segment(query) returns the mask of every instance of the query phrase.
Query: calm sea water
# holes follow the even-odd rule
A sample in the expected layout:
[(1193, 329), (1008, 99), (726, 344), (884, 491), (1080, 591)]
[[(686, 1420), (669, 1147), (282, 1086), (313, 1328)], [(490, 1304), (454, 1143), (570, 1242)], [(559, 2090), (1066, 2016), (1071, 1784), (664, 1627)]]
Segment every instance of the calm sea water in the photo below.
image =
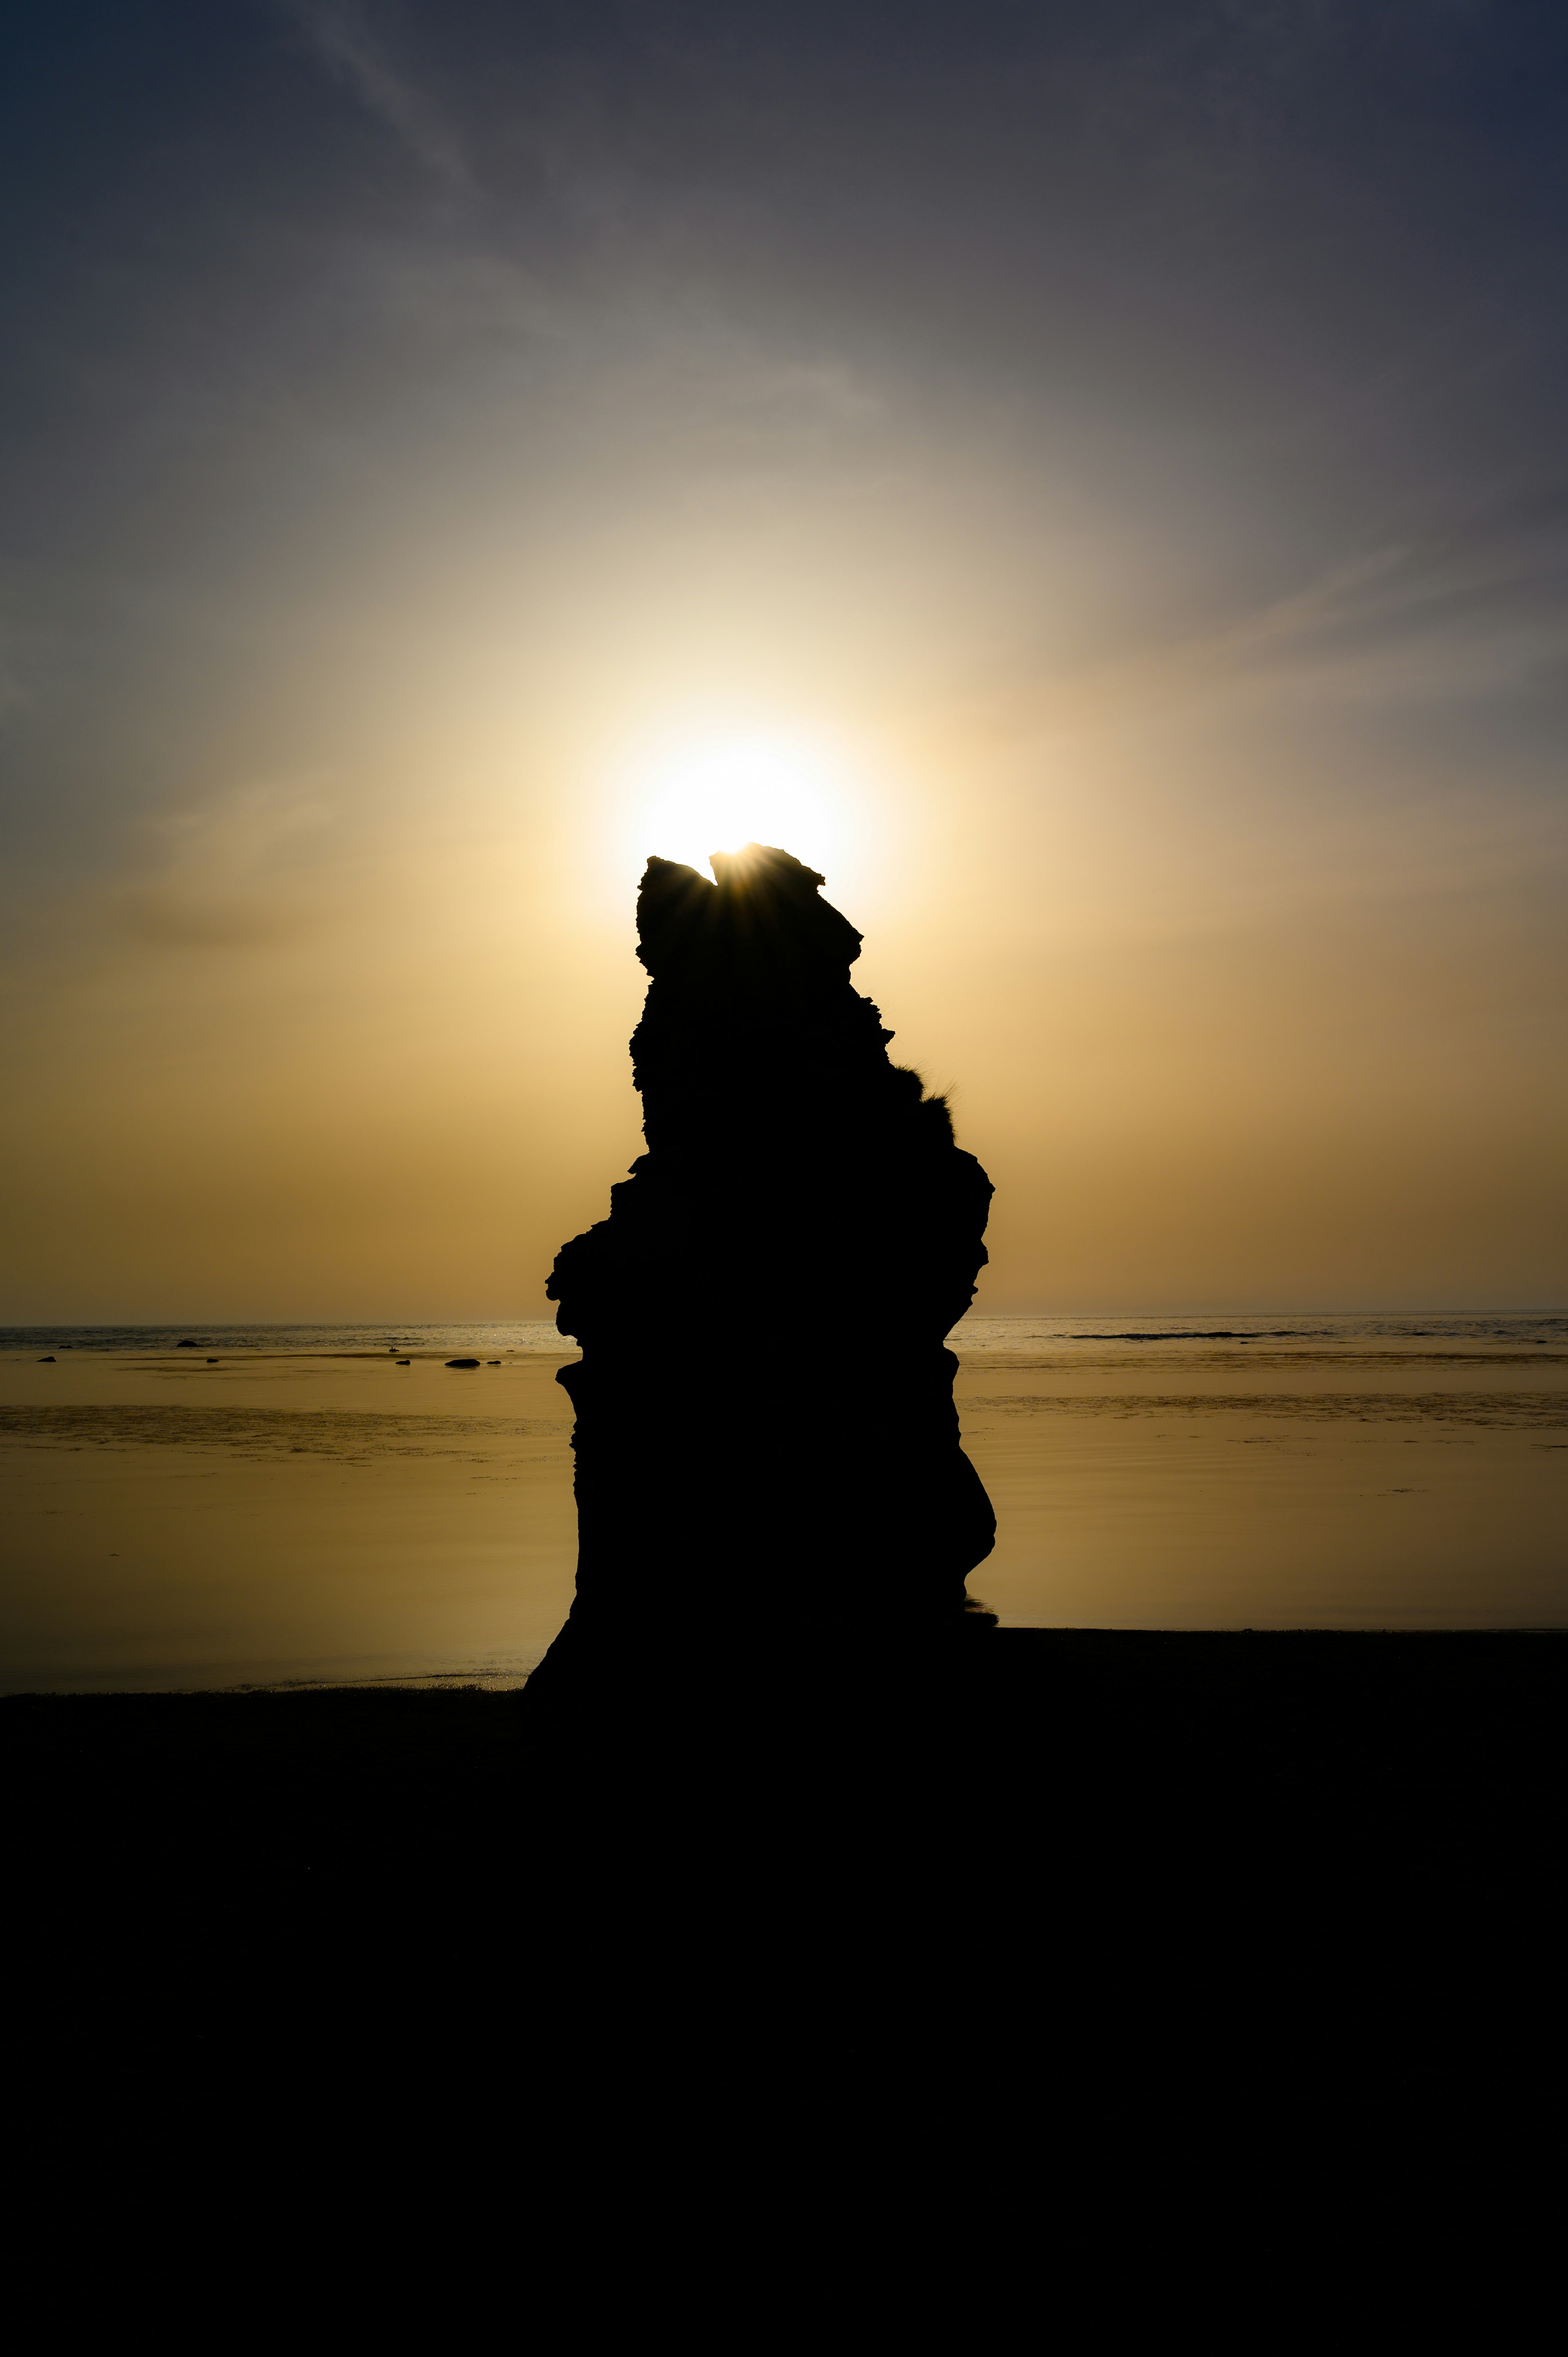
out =
[[(453, 1676), (514, 1682), (539, 1660), (570, 1608), (575, 1563), (570, 1400), (554, 1377), (575, 1346), (542, 1320), (49, 1327), (0, 1329), (0, 1690), (198, 1686)], [(1568, 1310), (965, 1318), (950, 1338), (961, 1355), (955, 1391), (965, 1446), (997, 1510), (997, 1546), (970, 1584), (1004, 1623), (1112, 1628), (1568, 1626)], [(672, 1482), (701, 1476), (708, 1367), (674, 1307), (669, 1380), (686, 1394), (691, 1463), (671, 1466)], [(824, 1400), (837, 1405), (834, 1343), (855, 1351), (865, 1340), (846, 1318), (822, 1325)]]
[[(1326, 1349), (1445, 1341), (1458, 1345), (1568, 1343), (1568, 1311), (1510, 1312), (1324, 1313), (1286, 1311), (1251, 1317), (1198, 1313), (1178, 1318), (1123, 1312), (1081, 1313), (1069, 1317), (965, 1317), (949, 1337), (952, 1347), (965, 1355), (1039, 1350), (1073, 1355), (1077, 1345), (1291, 1341)], [(576, 1347), (545, 1319), (489, 1322), (40, 1326), (0, 1328), (0, 1351), (162, 1351), (186, 1345), (225, 1352), (362, 1351), (396, 1350), (557, 1354)]]
[(972, 1313), (949, 1337), (952, 1347), (965, 1354), (1036, 1349), (1071, 1354), (1074, 1345), (1116, 1343), (1145, 1346), (1170, 1343), (1247, 1344), (1274, 1341), (1360, 1350), (1371, 1344), (1391, 1346), (1444, 1341), (1458, 1345), (1568, 1343), (1568, 1312), (1284, 1313), (1251, 1317), (1212, 1315), (1164, 1318), (1124, 1313), (1059, 1318), (990, 1318)]
[(67, 1325), (0, 1328), (0, 1351), (46, 1349), (113, 1352), (172, 1350), (186, 1345), (227, 1352), (364, 1351), (408, 1348), (482, 1353), (529, 1351), (557, 1355), (576, 1346), (564, 1341), (551, 1320), (494, 1322), (233, 1324), (129, 1325)]

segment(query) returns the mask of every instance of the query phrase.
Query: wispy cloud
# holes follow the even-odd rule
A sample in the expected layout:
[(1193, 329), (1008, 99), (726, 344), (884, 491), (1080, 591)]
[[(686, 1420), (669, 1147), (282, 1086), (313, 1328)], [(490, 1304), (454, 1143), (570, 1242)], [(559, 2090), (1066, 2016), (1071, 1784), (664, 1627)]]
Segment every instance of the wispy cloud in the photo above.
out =
[(335, 814), (319, 791), (322, 779), (311, 775), (223, 791), (200, 805), (150, 823), (166, 847), (163, 873), (124, 888), (116, 897), (119, 914), (127, 930), (145, 940), (178, 946), (231, 948), (295, 934), (311, 920), (316, 897), (306, 871), (308, 846)]
[(352, 92), (360, 104), (394, 134), (419, 162), (456, 193), (472, 197), (478, 188), (458, 137), (441, 107), (393, 56), (358, 0), (281, 0), (286, 13), (299, 26), (322, 64)]
[(1554, 498), (1544, 496), (1521, 514), (1501, 513), (1431, 538), (1365, 550), (1189, 637), (1135, 646), (1075, 670), (1043, 664), (996, 707), (1003, 735), (1027, 737), (1112, 723), (1197, 701), (1309, 697), (1319, 709), (1375, 706), (1408, 709), (1509, 694), (1568, 663), (1568, 544)]
[(1376, 550), (1266, 608), (1178, 659), (1192, 677), (1244, 674), (1276, 684), (1288, 681), (1334, 701), (1412, 703), (1447, 702), (1514, 689), (1568, 657), (1568, 571), (1561, 533), (1548, 513), (1523, 526), (1514, 515), (1482, 521), (1430, 543)]

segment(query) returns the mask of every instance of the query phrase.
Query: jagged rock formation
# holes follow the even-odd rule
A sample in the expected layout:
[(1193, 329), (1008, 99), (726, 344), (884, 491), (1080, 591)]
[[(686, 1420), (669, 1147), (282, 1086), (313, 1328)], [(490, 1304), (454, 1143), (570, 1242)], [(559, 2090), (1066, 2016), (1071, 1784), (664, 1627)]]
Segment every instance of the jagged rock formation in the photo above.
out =
[(946, 1333), (972, 1300), (992, 1187), (977, 1161), (956, 1146), (945, 1102), (925, 1096), (918, 1074), (890, 1062), (879, 1012), (849, 981), (862, 937), (818, 895), (822, 878), (781, 850), (756, 846), (714, 860), (716, 886), (687, 866), (650, 859), (638, 899), (639, 954), (651, 979), (631, 1049), (649, 1148), (612, 1193), (611, 1216), (563, 1247), (549, 1286), (562, 1331), (579, 1340), (585, 1357), (560, 1373), (575, 1405), (580, 1557), (569, 1651), (601, 1633), (665, 1637), (700, 1626), (908, 1630), (964, 1626), (966, 1574), (992, 1550), (995, 1520), (960, 1441)]

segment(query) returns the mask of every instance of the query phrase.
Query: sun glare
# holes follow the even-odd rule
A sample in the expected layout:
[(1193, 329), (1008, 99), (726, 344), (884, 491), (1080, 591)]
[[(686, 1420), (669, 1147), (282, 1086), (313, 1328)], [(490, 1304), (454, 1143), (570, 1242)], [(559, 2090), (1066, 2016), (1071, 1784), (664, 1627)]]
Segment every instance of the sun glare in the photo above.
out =
[(690, 865), (703, 872), (714, 851), (733, 852), (751, 841), (779, 846), (826, 874), (844, 848), (843, 788), (828, 756), (815, 747), (778, 737), (730, 737), (668, 749), (638, 770), (628, 806), (639, 861), (650, 854)]

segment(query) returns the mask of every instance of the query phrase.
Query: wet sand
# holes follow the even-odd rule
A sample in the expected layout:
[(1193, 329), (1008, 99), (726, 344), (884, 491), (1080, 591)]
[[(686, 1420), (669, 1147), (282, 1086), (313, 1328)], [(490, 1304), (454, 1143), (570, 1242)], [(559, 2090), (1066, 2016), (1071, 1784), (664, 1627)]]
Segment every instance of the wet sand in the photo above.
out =
[[(166, 1690), (283, 1682), (457, 1676), (516, 1683), (545, 1651), (571, 1603), (575, 1548), (567, 1398), (553, 1378), (567, 1351), (456, 1372), (437, 1355), (246, 1353), (209, 1365), (193, 1352), (0, 1355), (1, 1687)], [(1537, 1627), (1568, 1623), (1568, 1354), (1552, 1350), (1165, 1346), (962, 1355), (956, 1390), (967, 1447), (997, 1507), (999, 1545), (971, 1585), (1009, 1625), (1120, 1629)]]
[(1550, 1350), (1185, 1350), (1168, 1346), (1074, 1359), (993, 1355), (962, 1360), (956, 1390), (968, 1449), (998, 1512), (998, 1548), (972, 1582), (1007, 1624), (1112, 1628), (1486, 1628), (1568, 1626), (1568, 1354)]
[(478, 1673), (502, 1683), (521, 1678), (543, 1652), (570, 1606), (575, 1552), (568, 1399), (553, 1380), (561, 1361), (531, 1353), (476, 1371), (449, 1371), (440, 1359), (248, 1356), (214, 1367), (149, 1356), (59, 1358), (53, 1366), (0, 1358), (0, 1478), (5, 1495), (0, 1684), (137, 1689)]

